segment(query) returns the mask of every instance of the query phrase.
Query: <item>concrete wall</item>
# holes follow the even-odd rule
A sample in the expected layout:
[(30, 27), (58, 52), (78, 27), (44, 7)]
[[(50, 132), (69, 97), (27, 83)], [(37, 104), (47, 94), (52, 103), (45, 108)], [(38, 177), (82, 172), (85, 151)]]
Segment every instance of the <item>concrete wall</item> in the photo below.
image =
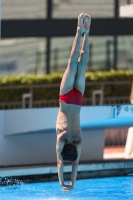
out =
[[(42, 109), (28, 109), (8, 110), (0, 111), (0, 166), (16, 166), (21, 165), (44, 164), (49, 164), (56, 163), (56, 155), (55, 151), (56, 135), (55, 131), (51, 132), (47, 132), (44, 130), (55, 127), (56, 121), (56, 117), (58, 112), (58, 108), (44, 108)], [(92, 128), (94, 129), (83, 130), (82, 138), (83, 138), (82, 152), (80, 161), (101, 160), (103, 159), (104, 139), (104, 129), (98, 129)], [(82, 107), (81, 112), (81, 124), (83, 123), (110, 118), (113, 116), (113, 106), (97, 106), (93, 107), (89, 107)]]
[[(0, 111), (0, 166), (22, 165), (39, 164), (47, 163), (56, 161), (55, 148), (56, 134), (54, 133), (32, 133), (32, 130), (37, 130), (39, 126), (39, 123), (41, 127), (41, 122), (43, 117), (43, 121), (44, 127), (48, 127), (52, 121), (52, 117), (50, 120), (48, 117), (49, 112), (50, 114), (50, 108), (46, 114), (44, 108), (42, 113), (40, 109), (33, 109), (28, 110), (24, 109), (26, 110), (18, 110)], [(54, 110), (53, 109), (52, 114), (54, 114)], [(45, 117), (41, 115), (44, 113)], [(40, 115), (38, 116), (39, 111), (40, 111)], [(36, 115), (36, 119), (34, 118)], [(22, 133), (23, 131), (23, 134), (19, 134)], [(36, 129), (35, 127), (36, 124)]]

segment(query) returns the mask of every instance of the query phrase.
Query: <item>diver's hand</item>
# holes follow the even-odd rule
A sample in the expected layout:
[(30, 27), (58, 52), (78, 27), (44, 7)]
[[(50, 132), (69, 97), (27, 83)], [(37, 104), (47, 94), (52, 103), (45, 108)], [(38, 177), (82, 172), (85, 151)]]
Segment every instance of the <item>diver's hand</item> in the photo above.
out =
[(64, 192), (71, 190), (73, 190), (73, 186), (71, 185), (63, 185), (62, 187)]

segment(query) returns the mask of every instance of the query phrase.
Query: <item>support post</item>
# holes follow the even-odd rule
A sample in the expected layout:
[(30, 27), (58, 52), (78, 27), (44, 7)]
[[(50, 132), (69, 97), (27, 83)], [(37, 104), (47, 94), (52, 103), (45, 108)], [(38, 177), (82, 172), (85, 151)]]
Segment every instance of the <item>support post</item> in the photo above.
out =
[(50, 72), (50, 51), (51, 47), (50, 49), (51, 38), (49, 37), (47, 37), (46, 51), (46, 74), (49, 74)]
[[(114, 36), (114, 70), (117, 70), (117, 59), (118, 53), (117, 48), (118, 44), (117, 35), (116, 33)], [(118, 19), (119, 15), (119, 0), (114, 0), (115, 9), (114, 14), (116, 21)]]
[(109, 70), (111, 69), (111, 67), (110, 54), (111, 54), (110, 49), (111, 42), (109, 39), (106, 43), (106, 69)]
[(93, 65), (92, 61), (93, 51), (92, 53), (93, 48), (93, 44), (91, 42), (89, 45), (89, 57), (88, 68), (89, 66), (88, 70), (91, 69), (92, 69), (92, 65)]
[[(50, 57), (51, 43), (51, 39), (48, 35), (46, 45), (46, 74), (49, 74), (50, 72)], [(52, 16), (52, 0), (47, 0), (47, 20), (51, 20)]]
[(118, 52), (117, 47), (118, 43), (117, 36), (116, 34), (114, 37), (114, 70), (117, 70), (117, 60), (118, 62), (117, 58)]

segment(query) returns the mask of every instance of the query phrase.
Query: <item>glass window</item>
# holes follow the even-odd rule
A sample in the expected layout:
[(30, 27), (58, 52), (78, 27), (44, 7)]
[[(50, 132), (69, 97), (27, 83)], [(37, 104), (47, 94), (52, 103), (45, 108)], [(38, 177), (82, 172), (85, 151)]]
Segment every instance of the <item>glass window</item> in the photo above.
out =
[(0, 64), (0, 75), (6, 75), (15, 74), (26, 73), (24, 74), (30, 73), (35, 74), (42, 73), (46, 72), (45, 67), (45, 52), (46, 40), (43, 38), (23, 38), (17, 39), (13, 38), (15, 39), (4, 39), (0, 40), (0, 51), (1, 55)]
[(109, 70), (113, 68), (114, 58), (114, 41), (113, 37), (108, 37), (102, 36), (104, 37), (90, 37), (89, 43), (90, 47), (89, 52), (90, 52), (90, 56), (88, 65), (88, 69), (92, 71), (101, 70)]
[[(87, 70), (93, 71), (98, 70), (108, 70), (113, 68), (113, 64), (114, 46), (113, 37), (90, 37), (89, 40), (89, 54), (90, 52), (88, 67), (87, 65)], [(64, 72), (64, 71), (66, 68), (72, 45), (74, 38), (75, 37), (63, 37), (61, 38), (52, 38), (51, 45), (51, 61), (50, 59), (51, 72), (57, 71)]]
[(65, 1), (53, 0), (53, 17), (56, 18), (77, 18), (78, 15), (83, 11), (89, 13), (91, 17), (100, 18), (110, 17), (114, 17), (114, 0), (95, 0), (71, 0)]
[(71, 48), (73, 41), (74, 37), (62, 37), (58, 38), (52, 38), (51, 41), (51, 50), (50, 54), (51, 52), (50, 59), (51, 57), (50, 62), (51, 72), (55, 72), (56, 71), (60, 72), (64, 72), (64, 71), (66, 68), (70, 53)]
[(133, 36), (119, 36), (118, 39), (118, 69), (122, 69), (133, 70)]
[(46, 0), (13, 0), (3, 0), (2, 3), (2, 19), (38, 19), (45, 18), (46, 16)]

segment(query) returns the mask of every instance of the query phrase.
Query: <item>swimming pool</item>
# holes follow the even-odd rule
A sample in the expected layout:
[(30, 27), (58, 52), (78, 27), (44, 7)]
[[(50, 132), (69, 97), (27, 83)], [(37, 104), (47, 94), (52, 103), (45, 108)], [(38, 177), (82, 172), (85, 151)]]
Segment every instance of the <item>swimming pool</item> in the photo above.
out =
[(75, 189), (72, 191), (67, 192), (63, 192), (59, 185), (59, 182), (45, 182), (41, 183), (23, 184), (11, 186), (8, 186), (0, 187), (0, 200), (53, 200), (59, 200), (57, 199), (64, 200), (119, 200), (117, 199), (124, 200), (132, 200), (133, 198), (133, 175), (121, 177), (101, 178), (89, 179), (81, 180), (77, 180), (76, 182)]

